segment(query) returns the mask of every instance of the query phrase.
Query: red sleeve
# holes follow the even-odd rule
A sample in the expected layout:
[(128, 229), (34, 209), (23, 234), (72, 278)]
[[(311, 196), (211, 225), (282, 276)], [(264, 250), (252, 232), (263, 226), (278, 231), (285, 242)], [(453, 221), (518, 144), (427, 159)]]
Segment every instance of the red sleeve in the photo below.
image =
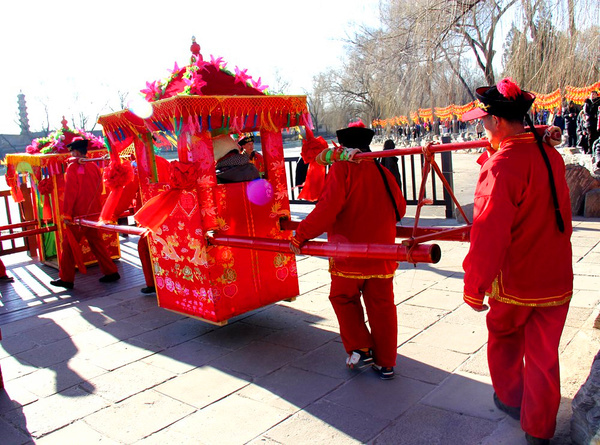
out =
[(74, 209), (77, 196), (77, 192), (80, 186), (77, 172), (78, 164), (79, 163), (73, 162), (68, 165), (66, 170), (65, 177), (65, 189), (63, 205), (63, 215), (72, 218), (74, 215)]
[(332, 165), (326, 178), (324, 188), (318, 202), (313, 210), (298, 226), (295, 237), (300, 243), (316, 237), (330, 229), (335, 221), (337, 216), (342, 209), (346, 201), (347, 197), (346, 179), (348, 178), (348, 165), (344, 162), (340, 162)]
[(475, 194), (474, 207), (474, 220), (470, 235), (470, 250), (462, 265), (465, 271), (464, 282), (464, 298), (467, 303), (478, 306), (482, 304), (485, 293), (498, 275), (511, 239), (512, 224), (525, 186), (519, 176), (512, 172), (519, 167), (506, 158), (499, 157), (488, 162), (481, 171)]

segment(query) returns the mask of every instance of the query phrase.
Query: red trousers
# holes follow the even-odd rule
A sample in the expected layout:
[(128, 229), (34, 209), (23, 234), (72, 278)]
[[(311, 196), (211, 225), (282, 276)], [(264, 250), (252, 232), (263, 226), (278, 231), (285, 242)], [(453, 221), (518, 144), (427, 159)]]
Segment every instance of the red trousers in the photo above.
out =
[(2, 260), (0, 258), (0, 277), (3, 277), (7, 275), (6, 270), (6, 268)]
[(147, 237), (146, 235), (142, 235), (139, 239), (138, 244), (138, 253), (144, 275), (145, 281), (147, 287), (155, 287), (154, 278), (152, 264)]
[[(67, 226), (67, 230), (71, 230), (75, 238), (79, 242), (83, 236), (87, 239), (91, 250), (98, 261), (101, 272), (105, 275), (116, 273), (118, 269), (116, 265), (110, 257), (107, 247), (103, 242), (100, 233), (97, 229), (85, 227), (81, 227)], [(59, 271), (59, 276), (61, 280), (68, 282), (74, 282), (76, 265), (74, 257), (66, 236), (64, 236), (62, 244), (62, 250), (60, 258)]]
[[(356, 349), (369, 348), (373, 349), (375, 362), (378, 366), (391, 367), (396, 365), (397, 345), (397, 315), (393, 292), (393, 278), (382, 278), (360, 279), (346, 278), (332, 275), (331, 288), (329, 297), (339, 322), (341, 338), (345, 348), (348, 353)], [(367, 328), (361, 298), (361, 292), (363, 298), (371, 331)]]
[(521, 428), (534, 437), (551, 439), (556, 427), (556, 418), (560, 403), (559, 343), (567, 315), (569, 304), (549, 307), (531, 307), (512, 305), (489, 299), (490, 310), (487, 316), (487, 324), (489, 333), (488, 346), (488, 361), (493, 387), (499, 399), (508, 406), (521, 407)]

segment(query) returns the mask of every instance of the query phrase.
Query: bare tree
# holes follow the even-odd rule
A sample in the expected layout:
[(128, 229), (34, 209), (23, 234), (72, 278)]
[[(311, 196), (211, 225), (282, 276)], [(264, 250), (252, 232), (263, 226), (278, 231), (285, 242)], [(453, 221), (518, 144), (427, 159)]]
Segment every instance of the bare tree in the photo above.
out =
[(273, 82), (270, 82), (269, 89), (268, 88), (269, 93), (274, 94), (286, 94), (287, 90), (289, 89), (290, 85), (289, 81), (285, 80), (280, 73), (279, 69), (275, 69)]
[[(380, 26), (373, 28), (361, 27), (346, 39), (347, 47), (345, 63), (341, 68), (323, 73), (329, 83), (329, 97), (325, 107), (324, 118), (328, 125), (346, 124), (349, 117), (360, 117), (364, 120), (407, 114), (418, 109), (466, 103), (474, 99), (474, 87), (484, 84), (494, 84), (499, 76), (511, 75), (519, 83), (537, 92), (551, 92), (566, 85), (581, 86), (597, 81), (599, 77), (600, 56), (598, 50), (600, 40), (598, 28), (600, 3), (596, 0), (383, 0), (380, 5)], [(505, 41), (502, 60), (497, 60), (498, 41)]]
[[(600, 29), (598, 23), (600, 7), (598, 2), (584, 0), (579, 2), (577, 8), (572, 0), (566, 2), (545, 0), (521, 0), (521, 8), (518, 17), (522, 24), (514, 23), (508, 36), (503, 61), (505, 73), (513, 77), (519, 82), (538, 92), (549, 92), (567, 85), (582, 86), (595, 82), (599, 78), (600, 58), (597, 51), (600, 41)], [(565, 9), (569, 12), (567, 22), (563, 23), (555, 17), (562, 17)], [(575, 28), (575, 23), (579, 24), (581, 31)], [(578, 10), (580, 15), (576, 15)]]
[(321, 73), (313, 77), (313, 88), (311, 92), (306, 92), (307, 96), (307, 104), (315, 130), (315, 134), (317, 134), (322, 124), (322, 120), (324, 116), (327, 98), (327, 93), (329, 86), (327, 79), (323, 73)]
[(128, 105), (129, 92), (124, 92), (120, 90), (117, 91), (118, 99), (118, 109), (114, 109), (111, 105), (107, 107), (112, 111), (110, 112), (114, 112), (126, 109)]

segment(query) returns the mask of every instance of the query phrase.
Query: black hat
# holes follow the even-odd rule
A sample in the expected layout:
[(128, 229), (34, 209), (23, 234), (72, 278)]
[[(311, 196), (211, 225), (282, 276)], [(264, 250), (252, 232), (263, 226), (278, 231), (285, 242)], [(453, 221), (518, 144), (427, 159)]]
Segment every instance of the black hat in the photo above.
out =
[(254, 137), (253, 135), (249, 135), (244, 137), (238, 141), (238, 145), (241, 147), (247, 144), (248, 143), (253, 143), (254, 141)]
[(88, 140), (80, 138), (75, 138), (71, 143), (67, 145), (70, 151), (75, 150), (76, 150), (85, 155), (87, 154), (88, 146)]
[(513, 80), (509, 78), (504, 78), (497, 85), (481, 87), (476, 89), (476, 96), (478, 100), (477, 108), (469, 111), (462, 116), (461, 120), (465, 122), (471, 120), (484, 117), (489, 114), (508, 119), (522, 119), (525, 115), (535, 100), (535, 95), (519, 88)]
[(356, 148), (369, 151), (369, 146), (374, 136), (375, 132), (371, 129), (365, 127), (363, 123), (359, 121), (357, 124), (350, 124), (348, 128), (341, 129), (336, 131), (337, 139), (341, 145), (347, 148)]

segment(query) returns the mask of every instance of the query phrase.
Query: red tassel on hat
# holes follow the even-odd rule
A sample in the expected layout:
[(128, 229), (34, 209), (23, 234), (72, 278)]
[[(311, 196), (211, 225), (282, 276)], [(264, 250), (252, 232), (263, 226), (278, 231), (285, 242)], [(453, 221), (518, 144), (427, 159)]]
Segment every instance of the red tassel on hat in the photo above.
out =
[(505, 98), (513, 100), (517, 99), (522, 93), (521, 90), (511, 77), (507, 77), (498, 82), (497, 87), (498, 90)]
[(363, 123), (361, 119), (357, 120), (359, 121), (349, 123), (348, 128), (355, 127), (361, 128), (365, 128), (365, 124)]

